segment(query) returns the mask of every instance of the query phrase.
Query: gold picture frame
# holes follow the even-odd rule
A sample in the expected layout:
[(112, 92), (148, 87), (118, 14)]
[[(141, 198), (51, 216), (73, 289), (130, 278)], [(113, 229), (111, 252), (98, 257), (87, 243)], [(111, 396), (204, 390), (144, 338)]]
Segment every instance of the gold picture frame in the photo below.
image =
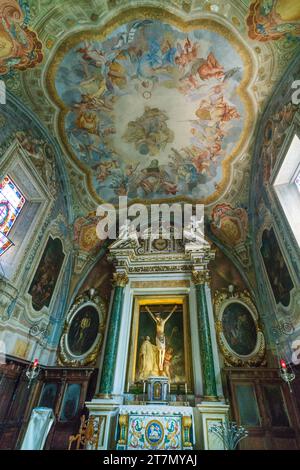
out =
[[(142, 381), (138, 378), (138, 367), (139, 341), (141, 341), (141, 336), (145, 337), (149, 333), (140, 331), (140, 315), (145, 313), (141, 313), (141, 307), (149, 306), (155, 310), (155, 306), (168, 306), (170, 311), (175, 305), (179, 307), (182, 312), (183, 336), (184, 373), (184, 380), (177, 381), (173, 379), (171, 381), (171, 385), (179, 386), (184, 385), (183, 391), (185, 388), (185, 383), (189, 390), (193, 390), (193, 382), (191, 356), (191, 337), (188, 306), (188, 300), (186, 295), (178, 295), (168, 296), (164, 295), (156, 296), (152, 295), (142, 296), (135, 295), (133, 303), (133, 310), (130, 340), (129, 345), (127, 367), (127, 377), (126, 382), (128, 391)], [(155, 340), (154, 334), (155, 330), (155, 326), (153, 321), (153, 331), (151, 335), (152, 345)], [(166, 343), (168, 348), (168, 337), (166, 337)]]
[(264, 335), (260, 326), (258, 313), (249, 293), (246, 291), (233, 293), (216, 291), (214, 299), (214, 308), (215, 312), (217, 340), (227, 366), (245, 367), (246, 366), (251, 367), (265, 364), (265, 342)]
[[(62, 335), (60, 339), (58, 354), (58, 363), (61, 365), (79, 367), (77, 366), (94, 365), (101, 349), (103, 342), (107, 312), (105, 303), (101, 297), (96, 293), (92, 296), (87, 292), (78, 297), (70, 309), (67, 315)], [(77, 346), (77, 351), (74, 347), (72, 338), (75, 334), (77, 339), (82, 340)], [(79, 335), (79, 325), (83, 329), (81, 337)], [(89, 328), (91, 334), (89, 338)]]

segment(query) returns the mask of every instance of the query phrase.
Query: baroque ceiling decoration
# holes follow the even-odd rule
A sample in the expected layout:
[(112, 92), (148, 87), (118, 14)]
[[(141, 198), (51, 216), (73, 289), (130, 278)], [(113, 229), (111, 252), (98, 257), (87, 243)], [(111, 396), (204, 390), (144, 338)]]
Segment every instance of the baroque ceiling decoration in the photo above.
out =
[[(290, 0), (245, 0), (224, 2), (219, 0), (165, 0), (162, 7), (160, 0), (139, 1), (129, 0), (81, 0), (77, 2), (56, 0), (4, 0), (11, 9), (1, 10), (0, 36), (7, 48), (0, 50), (1, 71), (8, 89), (34, 110), (49, 130), (57, 136), (65, 155), (65, 162), (69, 176), (74, 217), (86, 217), (102, 198), (114, 202), (119, 194), (127, 194), (133, 200), (152, 201), (182, 199), (186, 196), (196, 201), (206, 201), (208, 218), (214, 224), (214, 205), (225, 203), (238, 213), (240, 208), (247, 208), (254, 137), (253, 125), (266, 104), (276, 84), (299, 49), (299, 4)], [(12, 16), (11, 11), (18, 11), (18, 16)], [(63, 69), (69, 73), (64, 77)]]
[(249, 9), (249, 13), (247, 18), (248, 32), (250, 38), (256, 40), (266, 42), (264, 41), (276, 40), (284, 38), (293, 41), (300, 38), (300, 3), (294, 0), (253, 0)]
[(230, 30), (212, 20), (194, 21), (187, 25), (174, 16), (164, 14), (164, 23), (160, 19), (163, 12), (156, 10), (143, 10), (143, 14), (138, 10), (126, 15), (136, 19), (129, 21), (124, 17), (113, 21), (102, 32), (87, 30), (71, 36), (58, 48), (46, 74), (46, 79), (50, 95), (59, 108), (58, 127), (61, 140), (71, 156), (87, 175), (89, 191), (98, 199), (116, 203), (119, 196), (127, 195), (130, 200), (155, 201), (159, 200), (188, 199), (205, 203), (214, 201), (228, 186), (231, 171), (230, 162), (242, 152), (251, 133), (255, 109), (248, 87), (254, 72), (250, 53)]
[(25, 71), (26, 69), (34, 67), (43, 60), (42, 48), (42, 44), (39, 40), (36, 33), (28, 27), (30, 19), (30, 10), (27, 0), (2, 0), (0, 4), (0, 17), (1, 21), (0, 26), (0, 76), (9, 74), (17, 70)]

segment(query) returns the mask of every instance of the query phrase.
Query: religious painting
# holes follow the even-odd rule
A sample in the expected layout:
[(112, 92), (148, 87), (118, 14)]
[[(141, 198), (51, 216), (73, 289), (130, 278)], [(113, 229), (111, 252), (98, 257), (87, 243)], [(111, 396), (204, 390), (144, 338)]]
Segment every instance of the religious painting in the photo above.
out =
[(56, 238), (49, 237), (48, 241), (45, 248), (39, 264), (32, 282), (29, 289), (29, 293), (32, 298), (32, 305), (35, 310), (39, 311), (44, 307), (49, 307), (63, 263), (65, 257), (61, 240)]
[(263, 386), (264, 398), (265, 398), (266, 406), (271, 424), (272, 427), (290, 427), (287, 411), (282, 392), (280, 385), (268, 384)]
[(99, 325), (99, 315), (97, 309), (92, 306), (88, 305), (80, 309), (74, 317), (71, 322), (68, 335), (68, 345), (70, 352), (76, 356), (81, 356), (87, 352), (93, 345), (96, 339), (98, 333)]
[(248, 34), (251, 39), (264, 42), (267, 41), (285, 38), (291, 41), (300, 35), (300, 5), (298, 1), (292, 0), (253, 0), (250, 6), (247, 20), (248, 30)]
[(72, 384), (68, 384), (65, 391), (60, 414), (60, 421), (66, 422), (67, 421), (71, 421), (76, 415), (78, 411), (79, 404), (81, 391), (81, 385), (74, 383)]
[(45, 407), (50, 408), (54, 410), (58, 389), (58, 384), (56, 383), (45, 383), (40, 397), (39, 403), (38, 407)]
[(119, 196), (126, 196), (131, 200), (169, 200), (190, 195), (190, 199), (200, 201), (216, 200), (219, 191), (224, 190), (230, 180), (231, 166), (228, 162), (239, 155), (246, 143), (252, 128), (255, 111), (247, 88), (251, 80), (252, 58), (244, 44), (225, 26), (208, 19), (187, 23), (166, 14), (163, 22), (144, 9), (139, 12), (124, 14), (106, 29), (82, 31), (70, 36), (58, 49), (48, 71), (46, 81), (52, 98), (59, 108), (58, 127), (62, 140), (73, 159), (87, 175), (88, 186), (95, 199), (117, 204)]
[(238, 409), (240, 420), (240, 425), (245, 426), (255, 427), (260, 426), (260, 416), (254, 385), (250, 384), (240, 383), (242, 384), (236, 384), (234, 388)]
[(42, 50), (42, 44), (38, 39), (36, 33), (29, 28), (30, 16), (30, 8), (27, 0), (1, 0), (0, 5), (0, 16), (1, 20), (0, 25), (0, 76), (16, 70), (24, 70), (32, 68), (42, 61), (43, 57)]
[(77, 298), (67, 315), (65, 327), (60, 341), (59, 352), (59, 362), (64, 365), (84, 365), (94, 363), (97, 357), (103, 340), (106, 312), (106, 307), (102, 299), (96, 291), (92, 295), (88, 291)]
[(130, 350), (128, 376), (129, 384), (142, 382), (151, 377), (163, 376), (169, 378), (171, 383), (177, 384), (184, 383), (191, 383), (190, 340), (188, 327), (187, 310), (185, 300), (181, 298), (168, 299), (160, 298), (146, 300), (142, 298), (135, 298), (135, 303), (132, 330), (132, 340)]
[(257, 336), (256, 325), (252, 315), (246, 306), (238, 302), (233, 302), (226, 306), (223, 312), (222, 322), (223, 332), (229, 346), (237, 355), (248, 355), (252, 353), (255, 348), (257, 341)]
[(259, 326), (257, 311), (247, 291), (231, 293), (217, 291), (215, 295), (214, 303), (217, 320), (216, 325), (218, 341), (222, 352), (228, 365), (257, 365), (263, 362), (265, 354), (265, 342), (263, 334)]
[(294, 285), (289, 272), (280, 248), (273, 228), (265, 229), (262, 235), (262, 242), (260, 250), (262, 256), (266, 271), (272, 290), (277, 305), (280, 303), (286, 307), (290, 304), (290, 293), (294, 286)]

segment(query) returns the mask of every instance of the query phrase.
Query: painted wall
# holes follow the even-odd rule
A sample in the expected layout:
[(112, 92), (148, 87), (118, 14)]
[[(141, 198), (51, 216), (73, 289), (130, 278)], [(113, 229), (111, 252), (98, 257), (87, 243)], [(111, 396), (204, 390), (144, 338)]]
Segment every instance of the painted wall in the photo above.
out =
[[(5, 341), (7, 353), (30, 361), (34, 353), (45, 365), (54, 360), (59, 328), (62, 322), (73, 263), (71, 251), (72, 247), (69, 225), (72, 216), (70, 207), (68, 183), (61, 153), (56, 142), (33, 114), (9, 92), (6, 105), (2, 105), (0, 109), (0, 175), (4, 176), (10, 170), (24, 185), (23, 191), (28, 194), (31, 210), (26, 212), (27, 215), (15, 223), (16, 229), (12, 236), (13, 240), (16, 244), (16, 253), (8, 251), (1, 257), (0, 296), (0, 338)], [(64, 256), (63, 265), (53, 280), (55, 287), (51, 299), (39, 310), (33, 306), (29, 289), (45, 249), (49, 237), (61, 239)], [(39, 345), (35, 350), (37, 336), (29, 336), (29, 330), (34, 324), (44, 328), (48, 327), (48, 345), (44, 353)], [(44, 267), (46, 272), (51, 270), (51, 260), (47, 258)], [(14, 270), (9, 269), (10, 264), (14, 264)], [(34, 200), (38, 201), (35, 209)], [(21, 248), (18, 252), (18, 243)]]
[(285, 349), (287, 356), (291, 352), (290, 347), (291, 341), (299, 336), (300, 326), (300, 252), (299, 247), (289, 225), (273, 187), (274, 179), (289, 147), (292, 138), (295, 133), (299, 135), (299, 107), (292, 103), (292, 82), (300, 78), (300, 70), (299, 61), (294, 61), (277, 87), (257, 126), (256, 141), (254, 151), (250, 191), (250, 212), (249, 216), (251, 233), (253, 239), (252, 252), (257, 281), (257, 297), (264, 320), (268, 328), (269, 337), (273, 343), (278, 339), (282, 342), (281, 349)]

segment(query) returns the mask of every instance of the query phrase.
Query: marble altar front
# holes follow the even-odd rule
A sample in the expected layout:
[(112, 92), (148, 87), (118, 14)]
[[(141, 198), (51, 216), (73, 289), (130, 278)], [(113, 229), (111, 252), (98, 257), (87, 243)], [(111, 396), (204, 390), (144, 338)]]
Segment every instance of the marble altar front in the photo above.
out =
[(194, 442), (193, 433), (194, 426), (193, 411), (193, 407), (181, 407), (162, 405), (155, 405), (139, 406), (129, 405), (120, 407), (118, 421), (118, 433), (117, 450), (192, 450)]

